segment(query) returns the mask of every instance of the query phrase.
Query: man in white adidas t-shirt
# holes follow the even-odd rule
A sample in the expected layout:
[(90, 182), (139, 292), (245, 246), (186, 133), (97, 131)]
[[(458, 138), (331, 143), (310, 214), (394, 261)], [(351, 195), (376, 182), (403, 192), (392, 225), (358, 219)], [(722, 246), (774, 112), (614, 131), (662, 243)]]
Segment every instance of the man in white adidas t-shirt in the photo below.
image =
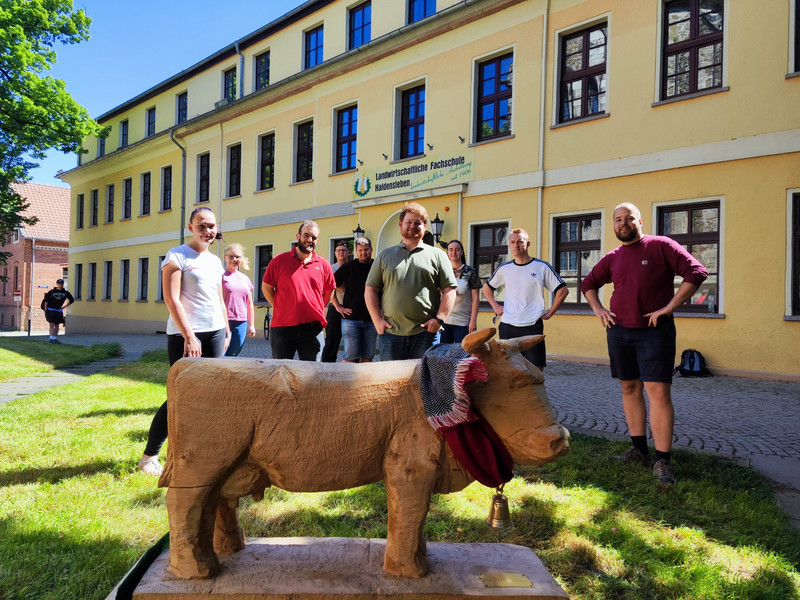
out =
[[(568, 289), (563, 281), (550, 264), (529, 255), (530, 240), (527, 231), (518, 228), (512, 230), (509, 239), (509, 250), (513, 260), (506, 262), (499, 266), (482, 288), (483, 293), (495, 312), (502, 319), (499, 328), (499, 339), (508, 339), (543, 333), (543, 321), (549, 319), (556, 313), (568, 294)], [(546, 364), (546, 353), (544, 341), (524, 353), (525, 358), (542, 370)], [(550, 309), (546, 310), (544, 292), (545, 288), (555, 294)], [(506, 288), (503, 306), (495, 300), (495, 291), (502, 287)]]

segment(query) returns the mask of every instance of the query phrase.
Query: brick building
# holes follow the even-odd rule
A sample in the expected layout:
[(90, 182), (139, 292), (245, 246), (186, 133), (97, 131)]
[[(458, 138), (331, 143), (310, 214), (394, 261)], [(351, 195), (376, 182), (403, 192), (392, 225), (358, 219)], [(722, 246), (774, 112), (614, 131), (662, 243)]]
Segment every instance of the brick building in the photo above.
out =
[[(25, 225), (14, 231), (5, 233), (5, 245), (2, 250), (10, 253), (5, 266), (0, 267), (0, 273), (6, 277), (6, 282), (0, 282), (0, 330), (27, 330), (29, 317), (33, 315), (32, 331), (48, 330), (44, 315), (39, 307), (45, 292), (54, 286), (57, 279), (65, 279), (65, 287), (69, 288), (67, 275), (69, 236), (70, 190), (66, 188), (28, 182), (11, 186), (29, 205), (23, 215), (38, 217), (39, 221), (33, 225)], [(14, 291), (21, 291), (21, 302), (14, 302)]]

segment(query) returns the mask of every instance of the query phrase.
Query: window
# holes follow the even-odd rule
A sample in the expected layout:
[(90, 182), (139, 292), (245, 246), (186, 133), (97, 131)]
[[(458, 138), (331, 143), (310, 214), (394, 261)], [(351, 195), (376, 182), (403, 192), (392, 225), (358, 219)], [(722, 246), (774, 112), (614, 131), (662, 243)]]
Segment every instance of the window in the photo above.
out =
[(228, 197), (234, 197), (241, 195), (241, 144), (236, 144), (228, 147)]
[(400, 128), (400, 158), (407, 158), (424, 154), (425, 112), (425, 86), (421, 85), (402, 92)]
[(198, 156), (198, 194), (197, 203), (209, 202), (210, 178), (210, 153), (206, 153)]
[(127, 119), (120, 122), (120, 148), (125, 148), (129, 143), (129, 122)]
[(156, 302), (163, 302), (164, 300), (163, 296), (162, 281), (162, 275), (161, 266), (164, 259), (166, 255), (158, 255), (158, 270), (157, 285)]
[(305, 49), (304, 68), (309, 69), (323, 62), (323, 26), (321, 25), (305, 33)]
[(138, 259), (138, 280), (137, 301), (147, 301), (148, 297), (149, 273), (149, 258), (145, 257)]
[(509, 53), (502, 56), (485, 61), (478, 65), (478, 86), (476, 140), (482, 141), (511, 135), (511, 109), (513, 58), (513, 54)]
[(263, 279), (264, 273), (268, 265), (272, 258), (272, 244), (260, 246), (256, 246), (256, 271), (258, 274), (257, 297), (257, 301), (262, 303), (266, 302), (260, 283)]
[(607, 24), (603, 23), (575, 33), (561, 37), (559, 101), (560, 111), (557, 120), (561, 123), (607, 112), (607, 88), (606, 69), (607, 53)]
[(673, 0), (665, 4), (664, 21), (661, 95), (664, 100), (722, 86), (723, 34), (724, 0)]
[(255, 57), (255, 91), (259, 90), (269, 86), (270, 78), (270, 52), (268, 51)]
[(171, 210), (172, 200), (172, 166), (166, 166), (161, 169), (161, 211), (167, 211)]
[(336, 158), (335, 173), (356, 169), (357, 132), (358, 114), (357, 106), (356, 105), (337, 110), (336, 149)]
[(349, 49), (353, 49), (371, 41), (371, 2), (367, 1), (349, 10)]
[(580, 305), (589, 307), (580, 291), (580, 286), (584, 278), (601, 258), (601, 245), (602, 223), (601, 214), (592, 214), (555, 218), (555, 269), (564, 281), (569, 293), (564, 302), (575, 306)]
[(794, 5), (794, 51), (793, 58), (794, 56), (793, 72), (800, 72), (800, 0), (795, 0)]
[(19, 284), (19, 267), (17, 263), (15, 263), (14, 270), (14, 290), (18, 290), (20, 289)]
[(262, 135), (259, 139), (259, 173), (258, 190), (264, 190), (274, 188), (275, 137), (274, 133)]
[(90, 211), (90, 218), (89, 227), (96, 227), (98, 224), (98, 189), (93, 189), (95, 190), (91, 190)]
[(114, 220), (114, 208), (115, 210), (114, 202), (115, 188), (114, 184), (110, 184), (106, 186), (105, 223), (112, 223)]
[(88, 271), (87, 300), (96, 300), (96, 263), (90, 262), (88, 265)]
[(188, 92), (184, 92), (176, 95), (176, 124), (180, 124), (185, 122), (188, 118)]
[(222, 98), (230, 103), (236, 99), (236, 68), (234, 67), (223, 72), (223, 91)]
[(408, 24), (414, 23), (434, 14), (436, 10), (436, 5), (435, 0), (408, 0)]
[(472, 236), (473, 244), (473, 252), (472, 263), (477, 270), (481, 280), (485, 283), (499, 266), (507, 260), (508, 246), (508, 223), (495, 223), (491, 224), (473, 226)]
[(146, 130), (145, 135), (146, 137), (154, 135), (156, 131), (156, 109), (157, 108), (153, 107), (146, 110)]
[(97, 154), (98, 158), (103, 156), (105, 155), (106, 145), (106, 138), (98, 138), (98, 149)]
[(76, 229), (83, 229), (84, 225), (84, 213), (85, 209), (84, 206), (84, 194), (77, 194), (76, 209), (77, 216)]
[(311, 180), (313, 175), (313, 121), (308, 121), (297, 126), (296, 163), (295, 182), (301, 182)]
[(109, 260), (104, 262), (104, 284), (102, 300), (111, 300), (112, 287), (113, 267), (113, 262)]
[(132, 179), (128, 178), (128, 179), (123, 180), (123, 200), (122, 213), (121, 220), (131, 219), (132, 201)]
[(120, 262), (120, 278), (119, 301), (129, 301), (130, 270), (130, 259), (122, 259)]
[(141, 176), (140, 214), (139, 212), (139, 216), (145, 216), (150, 214), (151, 186), (151, 173), (143, 173)]
[(15, 228), (13, 231), (12, 236), (12, 243), (17, 243), (19, 242), (19, 238), (20, 230), (19, 228)]
[(792, 221), (791, 244), (791, 275), (792, 279), (791, 290), (791, 315), (796, 316), (800, 316), (800, 194), (794, 194), (792, 200)]
[[(660, 207), (657, 212), (658, 224), (658, 234), (669, 236), (679, 243), (704, 265), (710, 275), (689, 301), (679, 309), (684, 312), (700, 312), (717, 313), (719, 305), (719, 291), (718, 287), (720, 236), (720, 202), (709, 202)], [(679, 287), (682, 281), (682, 277), (675, 277), (675, 290)]]
[(82, 287), (83, 273), (83, 263), (75, 263), (75, 287), (73, 297), (74, 295), (75, 300), (82, 300), (83, 285)]
[(4, 267), (3, 284), (3, 295), (6, 296), (8, 295), (8, 267)]

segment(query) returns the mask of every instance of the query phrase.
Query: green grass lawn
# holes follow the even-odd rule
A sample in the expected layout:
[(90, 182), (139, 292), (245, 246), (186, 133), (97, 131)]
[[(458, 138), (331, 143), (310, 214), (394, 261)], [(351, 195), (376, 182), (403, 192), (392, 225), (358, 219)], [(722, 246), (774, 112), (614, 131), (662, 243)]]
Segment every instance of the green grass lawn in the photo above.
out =
[(7, 337), (0, 337), (0, 382), (16, 378), (92, 362), (121, 354), (121, 345), (116, 343), (96, 344), (88, 348), (81, 346), (65, 344), (52, 344), (46, 341), (33, 340)]
[[(622, 444), (576, 434), (570, 455), (544, 468), (523, 467), (506, 487), (516, 528), (500, 532), (488, 530), (484, 524), (493, 491), (475, 483), (458, 494), (435, 496), (426, 527), (427, 540), (455, 542), (509, 542), (533, 548), (572, 599), (800, 599), (800, 536), (773, 501), (770, 487), (756, 472), (712, 456), (677, 451), (675, 460), (678, 484), (666, 492), (658, 491), (648, 470), (608, 462), (608, 456), (625, 448)], [(165, 397), (166, 356), (162, 351), (106, 374), (0, 406), (0, 600), (103, 599), (137, 559), (168, 530), (164, 494), (153, 479), (136, 471), (135, 464), (141, 454), (152, 415)], [(386, 511), (383, 487), (377, 484), (346, 491), (316, 494), (291, 494), (272, 488), (261, 503), (244, 500), (240, 513), (247, 536), (331, 536), (386, 537)]]

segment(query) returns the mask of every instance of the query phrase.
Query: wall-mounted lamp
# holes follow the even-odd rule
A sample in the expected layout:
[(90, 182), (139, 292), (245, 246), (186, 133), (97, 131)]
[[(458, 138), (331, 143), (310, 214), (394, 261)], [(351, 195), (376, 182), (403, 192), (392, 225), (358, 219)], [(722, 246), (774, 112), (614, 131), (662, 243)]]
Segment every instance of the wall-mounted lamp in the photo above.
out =
[(434, 238), (436, 244), (438, 244), (443, 231), (444, 220), (440, 219), (437, 211), (435, 218), (430, 221), (431, 228), (431, 232)]
[(360, 222), (355, 230), (353, 230), (354, 242), (359, 238), (364, 236), (365, 232), (360, 226)]

